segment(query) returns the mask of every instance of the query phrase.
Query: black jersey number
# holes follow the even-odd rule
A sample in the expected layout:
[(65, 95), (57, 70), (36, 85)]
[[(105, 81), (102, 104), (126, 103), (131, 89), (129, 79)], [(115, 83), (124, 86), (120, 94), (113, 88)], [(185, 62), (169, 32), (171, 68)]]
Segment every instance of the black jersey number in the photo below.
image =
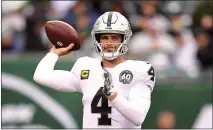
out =
[[(91, 105), (91, 112), (94, 113), (99, 113), (101, 114), (101, 118), (98, 119), (98, 125), (111, 125), (111, 118), (108, 117), (108, 114), (111, 113), (111, 107), (108, 106), (108, 101), (107, 97), (103, 94), (102, 89), (103, 91), (103, 87), (101, 87), (96, 94), (93, 99)], [(98, 103), (100, 99), (101, 101), (101, 105), (99, 108)]]
[(151, 79), (153, 82), (154, 80), (155, 74), (153, 66), (152, 65), (148, 72), (148, 74), (152, 76)]

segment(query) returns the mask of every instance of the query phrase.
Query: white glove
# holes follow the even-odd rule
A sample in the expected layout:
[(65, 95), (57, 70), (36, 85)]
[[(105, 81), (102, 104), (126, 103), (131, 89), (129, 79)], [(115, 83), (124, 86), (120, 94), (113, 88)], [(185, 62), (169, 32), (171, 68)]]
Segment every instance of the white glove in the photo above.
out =
[(114, 94), (115, 92), (114, 86), (113, 86), (111, 77), (110, 73), (106, 70), (105, 69), (104, 78), (105, 79), (104, 82), (103, 92), (106, 96), (110, 96)]

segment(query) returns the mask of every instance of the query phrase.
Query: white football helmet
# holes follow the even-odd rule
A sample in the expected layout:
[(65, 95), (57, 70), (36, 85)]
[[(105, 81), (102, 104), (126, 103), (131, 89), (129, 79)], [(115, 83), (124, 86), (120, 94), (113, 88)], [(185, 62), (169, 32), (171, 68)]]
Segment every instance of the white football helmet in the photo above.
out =
[[(103, 58), (108, 60), (112, 60), (116, 58), (121, 55), (125, 54), (128, 50), (129, 46), (129, 42), (132, 35), (132, 33), (130, 25), (128, 21), (123, 15), (118, 12), (106, 12), (98, 18), (95, 23), (92, 31), (91, 34), (94, 41), (94, 43), (95, 51), (96, 51), (98, 55), (102, 56)], [(122, 34), (122, 41), (117, 49), (116, 49), (112, 52), (104, 52), (100, 42), (100, 35), (103, 34), (108, 34), (106, 33), (111, 33)], [(114, 43), (109, 43), (112, 44)]]

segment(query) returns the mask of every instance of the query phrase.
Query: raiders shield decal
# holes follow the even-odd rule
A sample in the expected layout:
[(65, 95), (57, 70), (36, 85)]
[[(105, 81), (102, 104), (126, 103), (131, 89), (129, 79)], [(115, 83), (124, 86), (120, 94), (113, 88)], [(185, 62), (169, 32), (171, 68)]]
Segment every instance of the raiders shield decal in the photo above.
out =
[(128, 84), (132, 81), (133, 77), (133, 76), (132, 72), (128, 70), (125, 70), (121, 72), (119, 76), (119, 81), (123, 83), (124, 84)]

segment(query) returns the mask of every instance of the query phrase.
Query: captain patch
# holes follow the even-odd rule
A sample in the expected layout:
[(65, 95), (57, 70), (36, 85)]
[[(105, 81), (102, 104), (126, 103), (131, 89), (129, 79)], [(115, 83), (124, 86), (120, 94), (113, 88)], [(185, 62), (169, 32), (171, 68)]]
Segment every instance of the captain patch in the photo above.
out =
[(81, 75), (81, 80), (88, 79), (89, 77), (89, 70), (82, 70), (81, 73), (80, 77)]

